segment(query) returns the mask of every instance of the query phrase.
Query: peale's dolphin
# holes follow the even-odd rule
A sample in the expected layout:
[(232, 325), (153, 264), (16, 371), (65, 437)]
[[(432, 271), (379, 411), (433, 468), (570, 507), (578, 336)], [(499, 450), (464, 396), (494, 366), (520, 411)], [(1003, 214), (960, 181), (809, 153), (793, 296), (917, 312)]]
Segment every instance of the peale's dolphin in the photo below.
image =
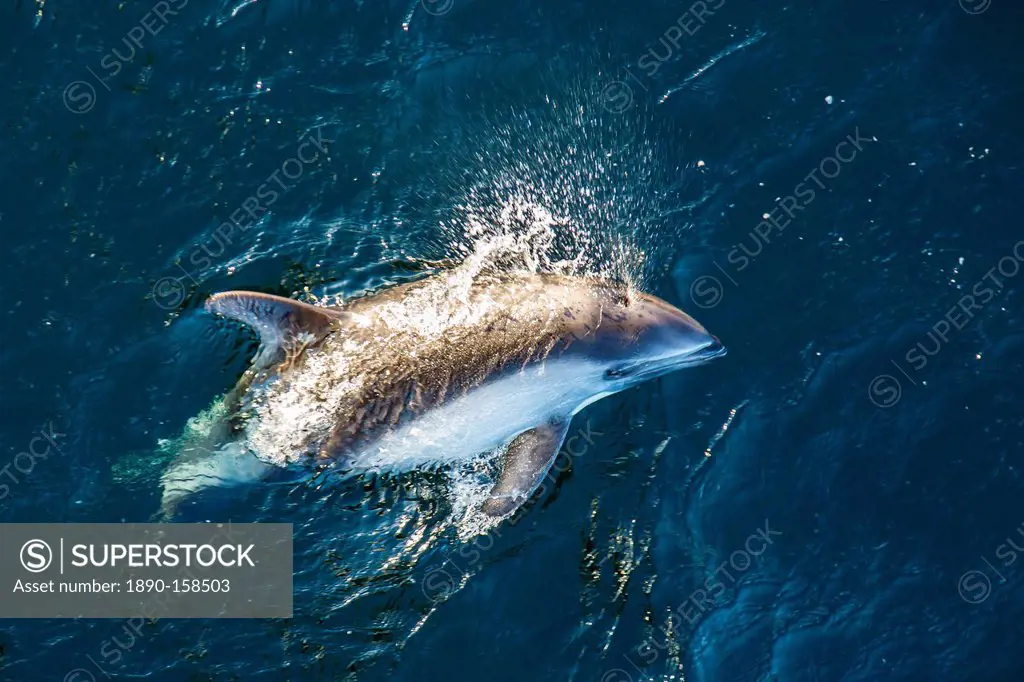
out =
[(326, 308), (267, 294), (237, 291), (215, 294), (205, 304), (208, 311), (249, 325), (260, 335), (261, 351), (224, 403), (229, 416), (221, 435), (235, 444), (209, 459), (173, 466), (163, 475), (165, 506), (203, 485), (199, 480), (232, 481), (258, 475), (259, 467), (309, 460), (322, 464), (337, 464), (350, 471), (399, 471), (463, 460), (505, 447), (499, 475), (481, 509), (490, 517), (511, 514), (537, 489), (561, 446), (573, 415), (596, 400), (675, 370), (699, 364), (726, 353), (721, 343), (689, 315), (660, 299), (611, 280), (550, 274), (470, 272), (461, 267)]

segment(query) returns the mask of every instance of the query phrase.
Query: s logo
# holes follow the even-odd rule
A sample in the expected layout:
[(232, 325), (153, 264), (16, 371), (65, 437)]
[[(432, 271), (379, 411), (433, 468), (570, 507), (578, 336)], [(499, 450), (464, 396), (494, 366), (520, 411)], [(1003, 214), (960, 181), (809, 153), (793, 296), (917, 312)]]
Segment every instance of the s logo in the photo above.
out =
[(25, 543), (21, 549), (20, 556), (21, 563), (26, 570), (33, 573), (39, 573), (46, 570), (52, 562), (52, 551), (50, 547), (45, 541), (34, 539)]

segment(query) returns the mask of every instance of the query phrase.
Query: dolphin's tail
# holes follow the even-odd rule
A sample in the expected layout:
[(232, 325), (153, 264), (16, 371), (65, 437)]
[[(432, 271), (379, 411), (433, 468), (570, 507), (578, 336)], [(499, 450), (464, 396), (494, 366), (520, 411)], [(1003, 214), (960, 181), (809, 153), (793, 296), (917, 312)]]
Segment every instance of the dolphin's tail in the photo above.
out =
[(161, 492), (160, 508), (154, 515), (154, 522), (173, 519), (180, 504), (191, 495), (208, 488), (234, 486), (258, 481), (275, 467), (263, 463), (242, 444), (232, 439), (227, 419), (230, 412), (223, 399), (218, 399), (210, 407), (188, 421), (181, 434), (173, 439), (161, 440), (154, 451), (131, 452), (123, 456), (113, 465), (114, 481), (126, 489), (138, 491), (140, 495), (152, 494), (154, 482), (159, 481)]
[(161, 477), (162, 493), (160, 515), (166, 519), (172, 518), (181, 502), (197, 492), (214, 487), (231, 487), (259, 481), (275, 468), (261, 461), (241, 443), (233, 442), (214, 450), (204, 450), (185, 453), (173, 462)]

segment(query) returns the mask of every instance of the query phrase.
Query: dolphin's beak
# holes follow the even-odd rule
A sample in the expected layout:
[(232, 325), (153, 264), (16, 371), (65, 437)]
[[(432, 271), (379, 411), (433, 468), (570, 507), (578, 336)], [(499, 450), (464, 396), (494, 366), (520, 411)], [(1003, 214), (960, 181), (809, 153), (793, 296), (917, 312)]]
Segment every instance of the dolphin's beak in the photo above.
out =
[(641, 308), (638, 312), (645, 325), (639, 336), (639, 341), (645, 349), (633, 360), (606, 372), (606, 378), (613, 379), (647, 380), (686, 367), (699, 365), (726, 354), (726, 349), (719, 339), (706, 330), (700, 323), (678, 308), (654, 296), (642, 294), (638, 303)]
[(725, 355), (727, 350), (717, 337), (708, 333), (709, 339), (705, 346), (694, 352), (689, 356), (696, 362), (704, 362)]
[(687, 361), (702, 362), (725, 354), (725, 348), (719, 339), (706, 330), (702, 325), (685, 312), (663, 300), (651, 295), (643, 295), (643, 307), (655, 320), (655, 326), (667, 345), (679, 349), (680, 354), (687, 356)]

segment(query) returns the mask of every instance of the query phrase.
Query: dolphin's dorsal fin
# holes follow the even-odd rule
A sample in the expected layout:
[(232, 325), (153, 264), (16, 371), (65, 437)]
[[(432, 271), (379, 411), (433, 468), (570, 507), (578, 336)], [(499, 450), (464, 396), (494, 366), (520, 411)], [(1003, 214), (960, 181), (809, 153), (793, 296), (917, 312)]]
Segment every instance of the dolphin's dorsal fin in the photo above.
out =
[(497, 481), (482, 507), (482, 511), (489, 516), (505, 516), (516, 510), (534, 493), (554, 461), (568, 430), (570, 418), (556, 417), (547, 423), (521, 433), (512, 440), (502, 460), (502, 467)]
[(215, 294), (209, 298), (205, 306), (208, 311), (249, 325), (258, 332), (263, 349), (256, 364), (266, 364), (279, 350), (292, 344), (318, 340), (326, 335), (346, 314), (338, 310), (325, 308), (269, 294), (243, 291), (231, 291)]

